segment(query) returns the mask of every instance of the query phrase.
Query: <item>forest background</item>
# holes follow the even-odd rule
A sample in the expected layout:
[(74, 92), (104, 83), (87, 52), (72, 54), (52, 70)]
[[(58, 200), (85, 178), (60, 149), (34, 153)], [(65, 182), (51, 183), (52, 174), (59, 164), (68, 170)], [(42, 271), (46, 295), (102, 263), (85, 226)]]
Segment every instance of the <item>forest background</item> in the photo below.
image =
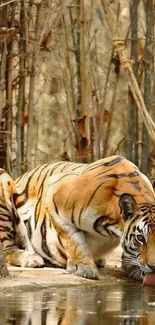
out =
[(0, 167), (6, 169), (14, 179), (26, 171), (41, 164), (53, 161), (66, 160), (81, 162), (91, 162), (110, 155), (122, 154), (135, 163), (150, 178), (154, 177), (155, 171), (155, 137), (150, 135), (149, 128), (133, 95), (128, 71), (121, 66), (119, 56), (113, 45), (113, 39), (117, 36), (122, 38), (126, 54), (144, 99), (146, 108), (153, 121), (155, 117), (155, 58), (154, 54), (155, 40), (154, 36), (155, 26), (155, 4), (153, 0), (132, 0), (128, 1), (120, 0), (58, 0), (54, 1), (46, 0), (22, 0), (18, 1), (10, 0), (0, 0)]

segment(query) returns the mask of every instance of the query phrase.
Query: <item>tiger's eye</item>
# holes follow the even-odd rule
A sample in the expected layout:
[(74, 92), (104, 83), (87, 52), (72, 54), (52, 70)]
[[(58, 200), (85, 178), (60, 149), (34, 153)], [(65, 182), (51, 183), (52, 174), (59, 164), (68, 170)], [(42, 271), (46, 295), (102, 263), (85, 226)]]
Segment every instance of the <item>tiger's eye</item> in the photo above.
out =
[(144, 243), (145, 241), (145, 237), (144, 239), (143, 235), (140, 235), (140, 234), (136, 236), (136, 238), (139, 242)]

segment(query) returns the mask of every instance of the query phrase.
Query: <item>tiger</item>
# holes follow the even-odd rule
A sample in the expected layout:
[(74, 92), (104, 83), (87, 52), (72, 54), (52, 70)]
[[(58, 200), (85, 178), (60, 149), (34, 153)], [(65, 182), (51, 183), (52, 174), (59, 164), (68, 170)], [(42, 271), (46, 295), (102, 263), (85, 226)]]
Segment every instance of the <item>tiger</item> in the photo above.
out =
[[(63, 168), (67, 168), (67, 172), (72, 171), (72, 169), (79, 169), (80, 165), (72, 167), (76, 164), (69, 163), (68, 167), (64, 161), (62, 162), (53, 164), (53, 163), (46, 164), (38, 167), (33, 170), (26, 173), (14, 181), (4, 169), (0, 168), (0, 239), (5, 256), (6, 264), (13, 265), (23, 267), (41, 267), (45, 265), (45, 261), (34, 249), (31, 242), (30, 237), (31, 237), (28, 228), (28, 221), (26, 220), (30, 218), (31, 210), (31, 205), (34, 210), (36, 198), (39, 201), (39, 191), (43, 191), (41, 189), (42, 176), (46, 178), (54, 172), (61, 172)], [(17, 211), (19, 209), (20, 205), (24, 206), (25, 216), (20, 217), (19, 213)], [(18, 203), (16, 208), (14, 203), (17, 199), (21, 201), (20, 204)], [(27, 183), (31, 178), (31, 182), (29, 189), (27, 188), (28, 184)], [(61, 266), (55, 262), (56, 266)], [(25, 198), (25, 202), (21, 199)], [(44, 243), (44, 250), (46, 246)], [(17, 193), (19, 189), (20, 193)], [(29, 204), (30, 206), (30, 212), (29, 209)], [(32, 220), (34, 217), (33, 213)], [(33, 190), (36, 188), (36, 191)], [(83, 166), (81, 163), (81, 167)]]
[[(4, 169), (0, 168), (0, 239), (5, 256), (6, 262), (10, 264), (28, 267), (35, 267), (40, 266), (43, 262), (42, 258), (37, 254), (33, 251), (32, 245), (28, 237), (27, 229), (25, 227), (24, 221), (20, 218), (14, 205), (13, 196), (17, 194), (16, 186), (12, 179)], [(22, 243), (24, 243), (24, 249), (21, 249)]]
[[(43, 266), (45, 261), (50, 262), (52, 266), (61, 267), (66, 267), (69, 272), (85, 277), (95, 279), (99, 277), (94, 260), (108, 253), (119, 244), (121, 238), (123, 233), (131, 237), (129, 230), (130, 225), (124, 216), (129, 214), (126, 210), (125, 214), (121, 214), (121, 205), (123, 201), (123, 193), (128, 192), (133, 195), (137, 202), (142, 202), (145, 207), (150, 204), (153, 212), (154, 194), (151, 184), (145, 175), (143, 175), (135, 165), (121, 156), (112, 156), (90, 164), (80, 164), (67, 162), (62, 162), (46, 164), (26, 173), (17, 179), (14, 183), (9, 176), (3, 171), (4, 175), (0, 179), (2, 188), (1, 195), (1, 202), (0, 235), (7, 262), (14, 265), (36, 267)], [(55, 210), (55, 198), (53, 202), (53, 191), (56, 191), (59, 184), (59, 204), (64, 201), (65, 195), (72, 198), (73, 194), (76, 193), (78, 200), (78, 204), (76, 203), (77, 199), (71, 204), (71, 198), (69, 201), (71, 214), (66, 219), (68, 223), (60, 226), (55, 220), (57, 217), (58, 208), (53, 212), (53, 204)], [(129, 275), (138, 278), (138, 272), (128, 272), (131, 267), (137, 267), (142, 268), (139, 264), (137, 256), (137, 245), (135, 251), (135, 259), (133, 259), (132, 247), (130, 251), (130, 239), (127, 246), (127, 237), (123, 236), (122, 244), (124, 251), (122, 259), (122, 265), (124, 269)], [(139, 212), (140, 217), (136, 219), (135, 224), (141, 219), (141, 212)], [(82, 225), (78, 224), (78, 219), (83, 219)], [(68, 248), (64, 242), (68, 238)], [(72, 236), (72, 230), (77, 232)], [(6, 211), (8, 215), (4, 218)], [(81, 194), (81, 184), (83, 192)], [(63, 231), (65, 226), (66, 233)], [(66, 194), (63, 194), (63, 188)], [(70, 244), (72, 249), (70, 253)], [(132, 231), (136, 230), (135, 226)], [(62, 192), (63, 196), (60, 200)], [(75, 190), (73, 186), (75, 183)], [(72, 259), (70, 256), (72, 252)], [(80, 261), (78, 264), (78, 257)]]
[[(121, 243), (123, 248), (122, 263), (122, 267), (131, 277), (133, 276), (137, 279), (142, 278), (143, 274), (154, 271), (152, 267), (148, 265), (146, 253), (149, 248), (147, 245), (147, 235), (151, 236), (148, 242), (154, 248), (153, 236), (149, 231), (154, 228), (153, 218), (154, 216), (155, 196), (153, 188), (147, 177), (139, 170), (137, 166), (122, 156), (117, 155), (101, 159), (95, 162), (88, 164), (83, 164), (68, 162), (61, 162), (45, 164), (30, 171), (15, 180), (16, 192), (13, 196), (13, 202), (20, 219), (25, 227), (22, 231), (27, 234), (26, 240), (25, 249), (30, 245), (30, 252), (37, 255), (42, 258), (41, 265), (48, 263), (52, 266), (66, 268), (68, 272), (89, 279), (99, 279), (99, 273), (95, 262), (108, 254)], [(143, 236), (143, 226), (144, 224), (146, 242), (140, 242), (139, 235)], [(137, 245), (133, 244), (134, 242), (133, 237), (137, 241)], [(134, 272), (131, 267), (138, 270)]]

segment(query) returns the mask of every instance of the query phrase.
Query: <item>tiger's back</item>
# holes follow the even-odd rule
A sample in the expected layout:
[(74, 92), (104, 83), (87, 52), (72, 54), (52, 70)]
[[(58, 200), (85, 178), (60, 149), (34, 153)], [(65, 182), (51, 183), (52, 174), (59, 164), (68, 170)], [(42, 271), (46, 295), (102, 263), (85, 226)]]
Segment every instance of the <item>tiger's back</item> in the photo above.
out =
[[(146, 176), (140, 172), (138, 168), (132, 163), (123, 157), (119, 156), (112, 156), (107, 158), (101, 159), (96, 162), (88, 164), (82, 164), (62, 161), (60, 162), (45, 164), (34, 169), (26, 173), (15, 180), (15, 184), (18, 192), (22, 194), (16, 198), (16, 204), (17, 208), (20, 206), (25, 206), (26, 201), (30, 199), (39, 200), (42, 196), (44, 186), (44, 182), (51, 176), (56, 175), (60, 173), (67, 174), (76, 174), (78, 175), (91, 172), (95, 171), (100, 168), (104, 180), (104, 175), (111, 179), (112, 184), (114, 184), (114, 181), (119, 179), (119, 187), (120, 191), (126, 190), (127, 192), (127, 187), (130, 186), (130, 181), (131, 179), (131, 185), (139, 194), (139, 198), (140, 196), (142, 201), (145, 193), (145, 197), (149, 187), (149, 193), (147, 197), (150, 201), (150, 197), (154, 196), (154, 192), (151, 184)], [(132, 180), (136, 173), (141, 176), (143, 182), (138, 181), (134, 183)], [(146, 190), (144, 189), (144, 184), (148, 184), (146, 185)], [(141, 183), (139, 188), (139, 182)], [(118, 187), (118, 181), (117, 184)]]

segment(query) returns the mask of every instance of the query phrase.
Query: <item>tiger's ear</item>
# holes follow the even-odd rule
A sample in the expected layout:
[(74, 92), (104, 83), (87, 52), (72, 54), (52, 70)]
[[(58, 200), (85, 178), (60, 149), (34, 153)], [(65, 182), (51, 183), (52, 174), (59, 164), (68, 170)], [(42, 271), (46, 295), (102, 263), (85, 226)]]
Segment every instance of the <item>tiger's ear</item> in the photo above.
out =
[(136, 201), (132, 195), (127, 193), (123, 193), (120, 197), (119, 201), (119, 205), (121, 212), (121, 214), (122, 216), (125, 221), (130, 220), (133, 218), (135, 213), (137, 209), (137, 205)]

